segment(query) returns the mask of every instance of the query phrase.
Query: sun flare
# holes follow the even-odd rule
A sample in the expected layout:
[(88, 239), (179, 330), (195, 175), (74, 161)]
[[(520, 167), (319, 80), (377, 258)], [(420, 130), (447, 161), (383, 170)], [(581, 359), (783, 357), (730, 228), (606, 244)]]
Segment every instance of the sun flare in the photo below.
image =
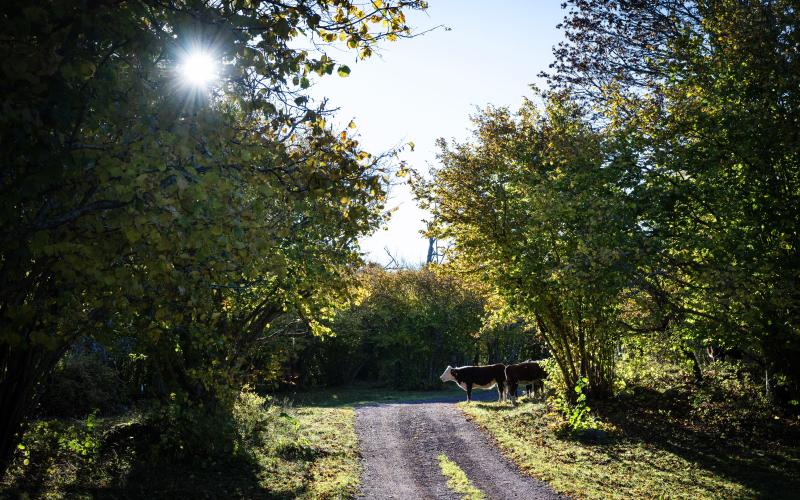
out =
[(218, 78), (218, 71), (216, 62), (209, 53), (199, 51), (188, 53), (179, 68), (182, 79), (189, 85), (200, 87), (205, 87)]

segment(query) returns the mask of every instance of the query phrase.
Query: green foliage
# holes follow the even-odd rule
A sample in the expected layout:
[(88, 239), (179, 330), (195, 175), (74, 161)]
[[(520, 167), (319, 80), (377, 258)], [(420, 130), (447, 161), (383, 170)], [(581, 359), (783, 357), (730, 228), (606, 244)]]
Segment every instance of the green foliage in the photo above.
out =
[(65, 420), (50, 419), (37, 421), (30, 426), (17, 447), (18, 451), (16, 461), (7, 479), (15, 478), (21, 484), (27, 483), (42, 486), (64, 478), (53, 477), (53, 472), (65, 464), (69, 464), (68, 470), (62, 474), (73, 479), (77, 476), (82, 476), (95, 478), (103, 477), (112, 469), (116, 468), (119, 464), (109, 460), (103, 463), (101, 451), (103, 432), (95, 415), (90, 415), (84, 420)]
[(236, 423), (237, 441), (237, 447), (250, 454), (251, 458), (256, 458), (256, 453), (269, 453), (289, 458), (298, 457), (311, 452), (308, 441), (301, 435), (301, 425), (297, 419), (289, 414), (287, 410), (269, 398), (257, 394), (245, 388), (239, 396), (234, 406), (233, 415)]
[(359, 381), (370, 381), (402, 389), (438, 388), (442, 385), (439, 377), (446, 366), (478, 363), (515, 361), (539, 354), (540, 346), (521, 322), (509, 320), (489, 321), (489, 306), (486, 297), (463, 279), (433, 267), (387, 271), (375, 266), (369, 266), (358, 273), (358, 285), (353, 293), (353, 300), (337, 314), (330, 324), (334, 337), (299, 341), (296, 366), (305, 384), (341, 385)]
[(236, 426), (230, 407), (215, 399), (204, 402), (191, 399), (187, 394), (171, 394), (169, 401), (158, 405), (154, 412), (144, 423), (147, 427), (156, 431), (157, 439), (150, 443), (137, 443), (147, 446), (153, 465), (181, 461), (197, 464), (207, 465), (219, 460), (229, 460), (233, 455), (236, 448)]
[(353, 409), (349, 407), (332, 408), (307, 404), (292, 405), (263, 396), (245, 388), (236, 398), (231, 417), (235, 448), (229, 455), (204, 455), (195, 445), (192, 460), (173, 460), (174, 453), (163, 456), (161, 434), (174, 432), (154, 425), (160, 412), (134, 410), (118, 417), (90, 419), (86, 421), (56, 420), (38, 420), (28, 427), (16, 459), (0, 483), (0, 497), (92, 497), (97, 496), (150, 498), (167, 496), (256, 498), (260, 497), (301, 498), (339, 498), (355, 496), (359, 471)]
[[(190, 400), (214, 407), (213, 398), (224, 399), (250, 375), (252, 349), (285, 332), (275, 326), (287, 315), (301, 320), (311, 332), (320, 333), (326, 310), (338, 303), (346, 286), (346, 269), (358, 263), (357, 240), (381, 223), (391, 154), (372, 156), (346, 131), (334, 130), (325, 120), (327, 112), (306, 94), (312, 78), (331, 74), (337, 65), (323, 50), (302, 50), (290, 40), (303, 37), (329, 42), (340, 38), (361, 58), (369, 57), (379, 42), (410, 35), (405, 12), (426, 7), (424, 1), (388, 1), (360, 6), (350, 2), (247, 2), (198, 3), (188, 1), (82, 4), (66, 0), (7, 5), (3, 18), (2, 97), (6, 105), (0, 118), (0, 151), (7, 160), (0, 184), (0, 262), (0, 365), (1, 402), (0, 471), (7, 465), (21, 421), (40, 382), (74, 340), (82, 335), (110, 346), (119, 338), (135, 339), (135, 354), (147, 356), (149, 389), (163, 399), (177, 392), (180, 405)], [(182, 57), (200, 46), (220, 65), (220, 78), (205, 88), (192, 88), (179, 79), (177, 69)], [(169, 409), (164, 418), (190, 425), (203, 419), (199, 406), (185, 415)], [(229, 400), (218, 404), (230, 410)]]
[(566, 42), (557, 49), (548, 91), (539, 93), (540, 106), (526, 101), (517, 112), (490, 108), (475, 116), (475, 136), (463, 145), (440, 142), (442, 165), (429, 185), (419, 182), (418, 195), (434, 214), (430, 235), (454, 240), (450, 256), (457, 267), (482, 277), (514, 312), (535, 327), (558, 364), (567, 388), (586, 376), (591, 394), (609, 396), (616, 386), (615, 361), (618, 348), (634, 336), (669, 334), (671, 348), (691, 362), (696, 380), (703, 376), (696, 352), (709, 346), (735, 353), (766, 378), (764, 391), (785, 404), (800, 390), (800, 303), (796, 294), (800, 183), (800, 159), (796, 129), (798, 118), (798, 59), (793, 55), (800, 31), (792, 2), (613, 2), (567, 1)]
[(794, 291), (800, 269), (796, 258), (800, 172), (796, 126), (800, 109), (798, 98), (798, 59), (791, 54), (798, 42), (798, 20), (792, 2), (649, 2), (620, 5), (618, 9), (602, 1), (573, 2), (564, 25), (568, 41), (559, 52), (551, 81), (557, 89), (572, 91), (586, 108), (600, 115), (621, 153), (628, 152), (642, 178), (636, 200), (641, 209), (640, 222), (647, 236), (647, 252), (653, 259), (642, 275), (644, 287), (657, 308), (676, 319), (676, 343), (704, 346), (711, 344), (743, 353), (753, 365), (787, 377), (794, 392), (800, 389), (800, 333), (797, 329), (800, 304)]
[(586, 390), (589, 383), (587, 377), (583, 377), (578, 380), (578, 384), (573, 389), (577, 396), (573, 403), (562, 397), (558, 397), (556, 400), (558, 406), (564, 415), (567, 423), (571, 432), (578, 434), (584, 431), (595, 427), (596, 425), (590, 413), (591, 409), (588, 405)]
[(613, 345), (622, 332), (619, 317), (639, 254), (635, 204), (630, 193), (636, 181), (627, 174), (625, 159), (612, 159), (604, 166), (604, 136), (594, 131), (567, 96), (551, 96), (542, 110), (527, 101), (516, 115), (505, 109), (489, 109), (474, 119), (476, 126), (474, 142), (451, 146), (441, 141), (441, 166), (428, 189), (436, 221), (430, 230), (439, 237), (455, 239), (451, 256), (465, 272), (479, 275), (503, 300), (514, 314), (528, 320), (557, 362), (568, 387), (573, 387), (581, 376), (587, 376), (593, 393), (609, 394), (614, 378)]
[(480, 297), (461, 286), (456, 279), (439, 275), (430, 269), (389, 271), (373, 266), (360, 272), (357, 296), (350, 306), (339, 313), (330, 326), (336, 337), (318, 342), (317, 360), (320, 364), (320, 382), (332, 384), (349, 383), (356, 379), (377, 381), (402, 389), (437, 387), (441, 384), (438, 378), (446, 364), (473, 358), (477, 345), (477, 335), (483, 313), (483, 303)]

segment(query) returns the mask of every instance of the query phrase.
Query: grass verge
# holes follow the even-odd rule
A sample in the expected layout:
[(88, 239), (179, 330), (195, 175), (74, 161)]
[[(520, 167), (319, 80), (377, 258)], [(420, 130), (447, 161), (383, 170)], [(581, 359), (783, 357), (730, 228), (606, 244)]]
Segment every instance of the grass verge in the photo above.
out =
[(267, 446), (256, 452), (259, 482), (265, 493), (272, 497), (285, 498), (349, 498), (356, 495), (360, 471), (357, 440), (354, 428), (354, 409), (346, 407), (335, 408), (296, 406), (285, 412), (296, 420), (297, 435), (273, 436), (272, 446)]
[(46, 419), (32, 423), (23, 439), (24, 448), (4, 478), (0, 478), (0, 498), (34, 497), (39, 498), (163, 498), (170, 497), (211, 498), (350, 498), (357, 494), (360, 472), (358, 444), (354, 426), (356, 405), (436, 398), (451, 395), (448, 391), (397, 391), (364, 386), (319, 390), (268, 398), (250, 392), (238, 403), (234, 421), (237, 428), (240, 452), (230, 457), (191, 456), (181, 463), (161, 460), (150, 446), (162, 439), (163, 429), (148, 424), (150, 413), (146, 410), (132, 410), (120, 416), (83, 419)]
[(314, 407), (351, 407), (364, 404), (379, 403), (386, 403), (414, 401), (421, 401), (446, 397), (465, 397), (462, 390), (452, 385), (448, 385), (445, 389), (437, 391), (408, 391), (394, 390), (378, 387), (363, 386), (356, 386), (318, 390), (288, 394), (284, 396), (287, 400), (294, 400), (296, 404)]
[(360, 468), (354, 422), (354, 409), (347, 407), (309, 407), (270, 403), (263, 404), (263, 397), (242, 420), (251, 427), (245, 453), (229, 457), (194, 457), (181, 462), (167, 463), (154, 457), (146, 445), (138, 446), (132, 441), (150, 439), (146, 437), (125, 438), (125, 443), (110, 445), (116, 430), (123, 428), (136, 429), (144, 419), (141, 414), (133, 413), (111, 418), (97, 418), (90, 430), (81, 420), (53, 419), (34, 423), (24, 437), (24, 451), (0, 483), (0, 498), (92, 498), (101, 497), (124, 498), (310, 498), (317, 499), (353, 497), (357, 491)]
[(438, 459), (442, 474), (447, 478), (447, 486), (456, 493), (462, 496), (462, 500), (481, 500), (485, 499), (485, 495), (471, 483), (466, 474), (456, 463), (451, 460), (444, 454), (439, 454)]
[(503, 452), (525, 472), (552, 485), (558, 492), (581, 498), (638, 498), (642, 497), (697, 498), (795, 498), (800, 488), (800, 479), (795, 472), (800, 469), (800, 447), (787, 440), (783, 442), (765, 439), (750, 440), (743, 436), (723, 438), (712, 430), (698, 428), (681, 417), (669, 400), (669, 394), (640, 395), (634, 400), (623, 399), (596, 407), (600, 418), (600, 438), (591, 443), (580, 441), (564, 431), (563, 418), (543, 402), (525, 402), (515, 407), (497, 403), (459, 404), (460, 408), (494, 438)]

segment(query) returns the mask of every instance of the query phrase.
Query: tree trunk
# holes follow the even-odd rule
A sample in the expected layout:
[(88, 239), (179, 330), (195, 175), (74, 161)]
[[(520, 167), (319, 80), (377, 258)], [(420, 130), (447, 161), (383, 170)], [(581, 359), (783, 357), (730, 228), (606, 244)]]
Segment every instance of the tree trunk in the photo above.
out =
[(14, 457), (15, 451), (24, 430), (24, 424), (34, 400), (36, 384), (52, 371), (68, 346), (52, 351), (40, 346), (20, 345), (12, 345), (2, 342), (0, 349), (0, 413), (0, 478), (4, 476)]
[(692, 361), (692, 366), (695, 382), (697, 384), (701, 384), (703, 381), (703, 377), (701, 368), (698, 360), (694, 350), (688, 348), (684, 348), (684, 355)]

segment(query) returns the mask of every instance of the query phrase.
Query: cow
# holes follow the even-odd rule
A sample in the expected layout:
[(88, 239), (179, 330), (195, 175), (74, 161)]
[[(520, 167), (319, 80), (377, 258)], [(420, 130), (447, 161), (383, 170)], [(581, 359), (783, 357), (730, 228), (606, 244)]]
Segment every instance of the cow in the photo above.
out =
[(498, 401), (503, 401), (505, 398), (505, 365), (501, 364), (495, 364), (486, 366), (474, 366), (452, 367), (448, 365), (440, 378), (442, 382), (453, 381), (467, 393), (467, 399), (470, 403), (473, 386), (483, 389), (490, 389), (496, 386), (498, 391)]
[(533, 389), (534, 397), (537, 389), (542, 393), (544, 387), (543, 380), (547, 377), (547, 373), (538, 361), (527, 361), (517, 364), (508, 365), (505, 369), (506, 384), (509, 396), (511, 397), (512, 402), (516, 403), (516, 397), (517, 389), (520, 384), (526, 384), (526, 388), (529, 392), (529, 387)]

